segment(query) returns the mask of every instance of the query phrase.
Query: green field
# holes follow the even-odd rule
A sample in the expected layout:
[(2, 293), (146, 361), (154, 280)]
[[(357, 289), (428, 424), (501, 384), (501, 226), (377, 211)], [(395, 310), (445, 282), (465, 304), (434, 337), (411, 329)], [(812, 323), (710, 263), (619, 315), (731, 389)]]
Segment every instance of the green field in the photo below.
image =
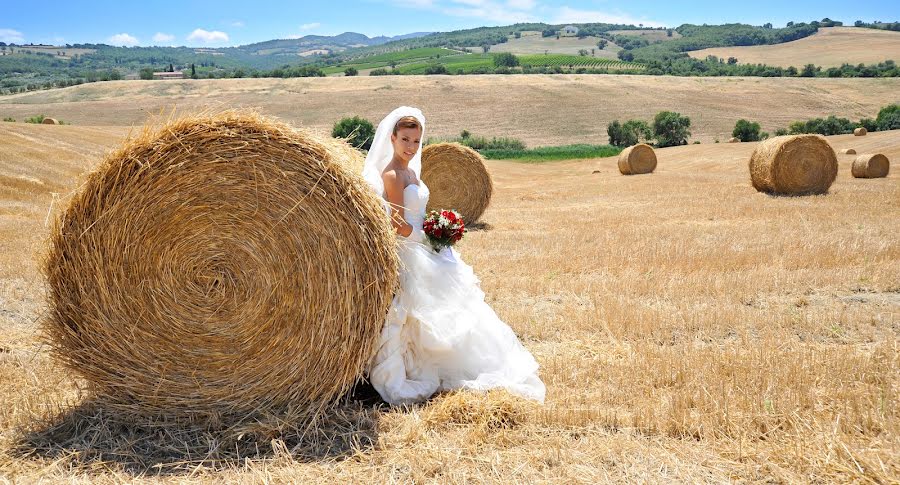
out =
[(608, 157), (618, 155), (623, 149), (609, 145), (574, 144), (574, 145), (539, 147), (521, 150), (501, 149), (488, 149), (479, 151), (486, 159), (495, 160), (511, 160), (522, 162), (532, 163), (578, 159), (587, 159)]

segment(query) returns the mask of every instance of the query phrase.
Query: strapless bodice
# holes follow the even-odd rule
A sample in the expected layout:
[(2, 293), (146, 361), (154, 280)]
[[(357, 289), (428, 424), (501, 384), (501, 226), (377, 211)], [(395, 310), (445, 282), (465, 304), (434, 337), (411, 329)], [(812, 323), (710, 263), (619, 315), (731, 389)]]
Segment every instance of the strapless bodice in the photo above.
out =
[(429, 195), (429, 189), (420, 180), (419, 185), (413, 184), (407, 186), (404, 190), (404, 219), (414, 228), (421, 228), (423, 224)]

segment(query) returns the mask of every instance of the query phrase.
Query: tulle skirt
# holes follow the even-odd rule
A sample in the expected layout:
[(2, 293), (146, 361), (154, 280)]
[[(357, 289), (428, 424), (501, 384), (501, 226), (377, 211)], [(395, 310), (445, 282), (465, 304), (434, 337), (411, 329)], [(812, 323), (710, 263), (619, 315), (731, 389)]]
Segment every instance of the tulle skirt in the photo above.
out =
[(463, 388), (477, 390), (504, 388), (517, 395), (542, 402), (545, 396), (545, 386), (537, 375), (538, 364), (514, 333), (496, 314), (485, 301), (485, 296), (471, 267), (462, 261), (458, 252), (451, 248), (436, 253), (427, 245), (400, 238), (398, 249), (402, 265), (400, 286), (387, 316), (378, 351), (370, 367), (369, 377), (372, 384), (386, 402), (394, 404), (424, 401), (436, 392)]

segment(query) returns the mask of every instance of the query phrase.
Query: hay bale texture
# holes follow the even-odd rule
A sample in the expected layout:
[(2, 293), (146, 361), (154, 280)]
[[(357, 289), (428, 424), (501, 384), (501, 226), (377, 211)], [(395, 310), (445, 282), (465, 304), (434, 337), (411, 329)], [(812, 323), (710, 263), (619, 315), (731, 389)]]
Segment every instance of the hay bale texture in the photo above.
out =
[(620, 153), (618, 160), (618, 167), (620, 172), (624, 175), (628, 175), (652, 173), (655, 169), (657, 165), (657, 159), (654, 150), (648, 144), (638, 144), (627, 148)]
[(59, 125), (59, 124), (58, 120), (48, 117), (44, 117), (41, 123), (41, 124), (54, 125)]
[(749, 164), (752, 184), (758, 191), (784, 195), (806, 195), (826, 193), (837, 176), (838, 167), (836, 154), (822, 135), (795, 135), (771, 138), (760, 143), (752, 154)]
[(492, 196), (493, 186), (492, 179), (486, 168), (484, 158), (475, 150), (457, 143), (440, 143), (423, 147), (421, 177), (431, 192), (426, 210), (454, 209), (460, 213), (467, 224), (475, 223), (488, 207)]
[(854, 130), (854, 136), (866, 136), (867, 134), (867, 129), (863, 127), (859, 127)]
[(382, 204), (363, 179), (348, 168), (347, 152), (335, 148), (334, 141), (242, 110), (177, 119), (156, 130), (148, 129), (107, 157), (87, 179), (51, 231), (51, 246), (44, 265), (52, 308), (44, 324), (55, 358), (82, 376), (109, 407), (140, 415), (246, 417), (283, 408), (317, 410), (344, 394), (358, 379), (375, 350), (398, 277), (395, 238), (384, 218)]
[(841, 150), (841, 154), (849, 154), (853, 155), (857, 154), (856, 150), (852, 148), (846, 148), (848, 149), (843, 149)]
[(879, 178), (886, 177), (889, 172), (890, 163), (888, 158), (882, 154), (860, 154), (854, 161), (851, 168), (852, 175), (856, 178)]

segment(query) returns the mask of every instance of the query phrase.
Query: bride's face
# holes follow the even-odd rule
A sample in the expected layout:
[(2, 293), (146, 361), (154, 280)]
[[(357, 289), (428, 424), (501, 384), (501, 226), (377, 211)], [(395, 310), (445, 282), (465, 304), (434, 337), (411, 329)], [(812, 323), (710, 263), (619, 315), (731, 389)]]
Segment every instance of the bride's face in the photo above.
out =
[(395, 156), (401, 159), (408, 164), (418, 151), (421, 139), (421, 128), (399, 128), (396, 134), (391, 134), (391, 139)]

